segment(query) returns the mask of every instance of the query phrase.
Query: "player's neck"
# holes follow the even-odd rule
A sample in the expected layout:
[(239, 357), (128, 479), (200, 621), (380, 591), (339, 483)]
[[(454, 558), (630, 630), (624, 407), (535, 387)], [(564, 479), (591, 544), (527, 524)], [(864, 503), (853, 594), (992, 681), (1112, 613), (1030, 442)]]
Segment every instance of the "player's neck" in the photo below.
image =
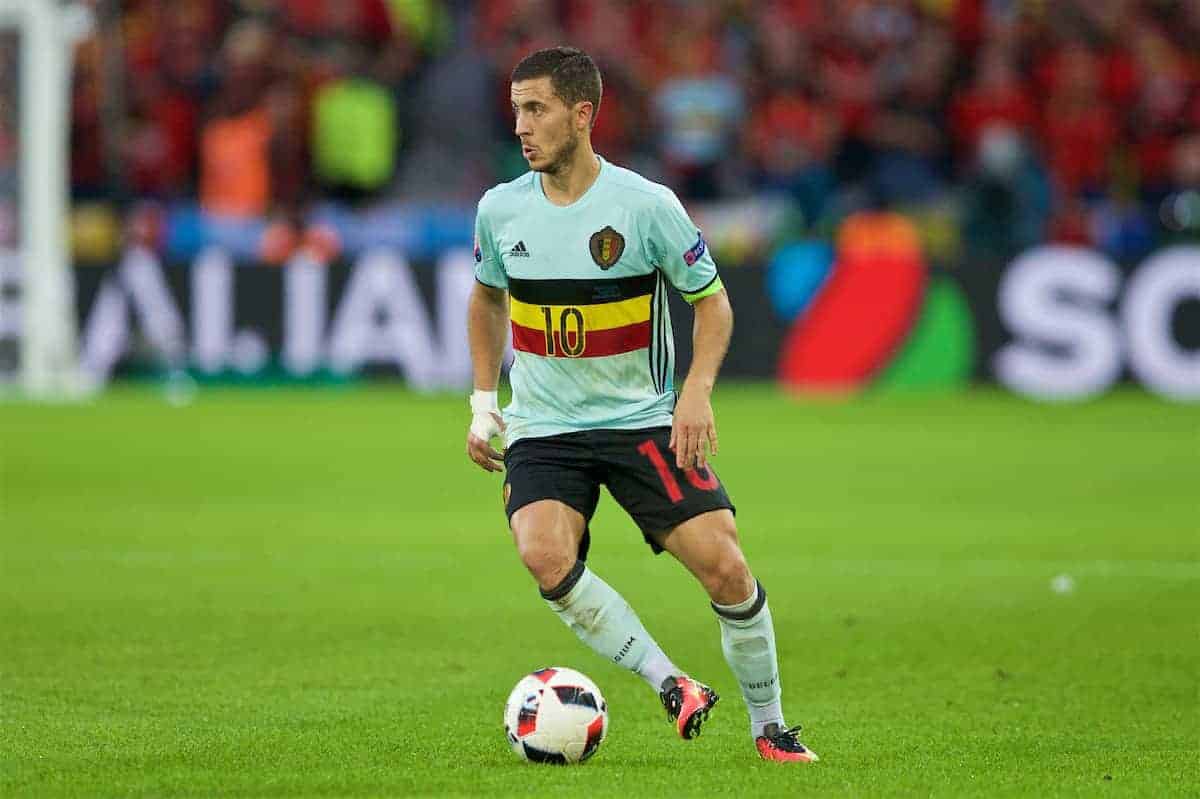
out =
[(555, 174), (541, 173), (543, 191), (547, 199), (553, 204), (559, 206), (568, 206), (583, 196), (596, 180), (600, 171), (600, 163), (589, 143), (584, 142), (578, 149), (574, 158)]

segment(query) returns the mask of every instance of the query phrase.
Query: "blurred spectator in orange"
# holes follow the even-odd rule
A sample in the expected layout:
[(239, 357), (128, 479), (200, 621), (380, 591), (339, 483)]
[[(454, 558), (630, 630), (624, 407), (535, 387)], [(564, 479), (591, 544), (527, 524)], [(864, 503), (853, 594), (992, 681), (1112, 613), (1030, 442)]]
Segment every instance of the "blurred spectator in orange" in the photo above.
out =
[(211, 117), (203, 128), (201, 140), (200, 202), (205, 210), (215, 214), (233, 216), (261, 216), (267, 212), (271, 203), (271, 148), (274, 126), (263, 99), (269, 78), (268, 60), (273, 46), (272, 31), (256, 19), (246, 19), (235, 24), (227, 35), (221, 53), (224, 70), (221, 86), (215, 99)]

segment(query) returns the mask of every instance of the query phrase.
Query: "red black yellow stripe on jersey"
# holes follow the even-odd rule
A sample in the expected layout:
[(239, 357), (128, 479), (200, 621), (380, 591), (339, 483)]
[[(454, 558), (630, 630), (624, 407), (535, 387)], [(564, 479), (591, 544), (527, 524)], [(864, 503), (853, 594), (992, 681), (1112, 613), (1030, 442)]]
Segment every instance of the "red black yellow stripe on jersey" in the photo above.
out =
[(514, 350), (547, 357), (583, 358), (608, 356), (640, 350), (651, 346), (652, 322), (657, 313), (654, 300), (658, 280), (656, 272), (646, 275), (622, 278), (571, 280), (563, 279), (543, 280), (509, 278), (510, 311)]

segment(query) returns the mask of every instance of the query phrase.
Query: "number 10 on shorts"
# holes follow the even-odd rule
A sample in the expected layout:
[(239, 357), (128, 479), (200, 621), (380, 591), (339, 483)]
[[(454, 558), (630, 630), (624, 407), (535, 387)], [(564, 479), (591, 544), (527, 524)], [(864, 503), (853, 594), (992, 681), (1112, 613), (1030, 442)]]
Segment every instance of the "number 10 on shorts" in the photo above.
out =
[[(654, 466), (668, 496), (672, 503), (680, 503), (684, 498), (682, 490), (666, 459), (654, 439), (647, 439), (638, 446), (638, 452), (648, 458)], [(711, 491), (716, 489), (719, 483), (715, 475), (707, 467), (703, 467), (703, 477), (698, 469), (690, 467), (682, 471), (690, 484), (701, 491)]]

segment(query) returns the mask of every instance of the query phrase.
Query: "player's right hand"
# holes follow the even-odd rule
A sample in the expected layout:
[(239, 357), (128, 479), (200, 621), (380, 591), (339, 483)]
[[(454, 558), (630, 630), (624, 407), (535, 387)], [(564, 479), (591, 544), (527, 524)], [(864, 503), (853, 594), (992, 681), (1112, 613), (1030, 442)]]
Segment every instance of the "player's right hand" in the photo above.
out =
[(491, 446), (491, 439), (501, 434), (505, 430), (505, 425), (495, 405), (495, 392), (477, 392), (471, 397), (472, 422), (467, 435), (466, 450), (468, 457), (487, 472), (503, 471), (503, 455)]
[(491, 438), (501, 433), (504, 428), (504, 423), (497, 414), (493, 413), (475, 415), (470, 429), (467, 436), (467, 444), (466, 451), (469, 458), (486, 471), (492, 472), (503, 471), (503, 455), (492, 447), (490, 443)]

